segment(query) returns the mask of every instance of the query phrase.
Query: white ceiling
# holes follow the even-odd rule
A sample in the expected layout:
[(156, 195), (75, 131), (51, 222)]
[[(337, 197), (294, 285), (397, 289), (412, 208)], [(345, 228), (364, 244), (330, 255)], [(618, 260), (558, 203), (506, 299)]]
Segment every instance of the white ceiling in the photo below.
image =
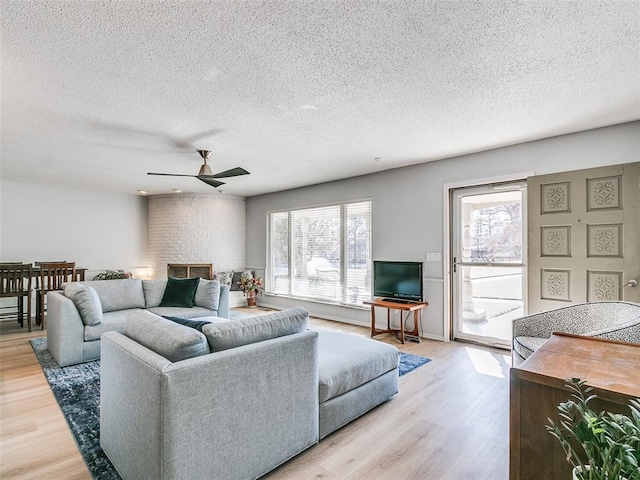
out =
[(147, 177), (146, 172), (197, 174), (201, 160), (195, 149), (212, 149), (214, 173), (241, 165), (252, 175), (230, 179), (219, 189), (242, 197), (297, 187), (640, 119), (640, 1), (566, 1), (503, 2), (317, 0), (295, 1), (160, 1), (0, 0), (1, 10), (1, 179), (135, 194), (140, 188), (155, 194), (176, 190), (210, 193), (214, 189), (192, 177)]

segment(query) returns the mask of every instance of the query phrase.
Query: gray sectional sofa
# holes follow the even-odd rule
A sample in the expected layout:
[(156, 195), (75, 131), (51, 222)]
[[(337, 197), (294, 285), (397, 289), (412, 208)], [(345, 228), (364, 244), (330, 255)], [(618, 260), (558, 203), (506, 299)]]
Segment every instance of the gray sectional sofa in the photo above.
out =
[(100, 420), (101, 446), (123, 479), (255, 479), (265, 474), (334, 431), (392, 397), (398, 392), (399, 351), (394, 346), (352, 334), (330, 331), (307, 330), (308, 312), (301, 307), (235, 320), (209, 319), (186, 326), (143, 311), (132, 314), (126, 320), (124, 333), (110, 332), (102, 334)]
[(48, 292), (47, 297), (47, 347), (58, 363), (63, 366), (94, 360), (100, 358), (100, 335), (108, 331), (124, 331), (125, 321), (129, 313), (145, 309), (158, 315), (174, 316), (187, 318), (200, 317), (229, 317), (229, 287), (214, 281), (200, 279), (197, 285), (192, 307), (160, 306), (168, 283), (167, 279), (159, 280), (118, 279), (109, 280), (74, 282), (65, 285), (62, 292)]

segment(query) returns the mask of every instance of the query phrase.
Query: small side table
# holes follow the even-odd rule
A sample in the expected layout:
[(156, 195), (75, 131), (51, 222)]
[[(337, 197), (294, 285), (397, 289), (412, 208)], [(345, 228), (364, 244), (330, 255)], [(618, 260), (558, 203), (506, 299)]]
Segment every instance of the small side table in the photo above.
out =
[[(402, 303), (386, 300), (382, 298), (373, 298), (375, 299), (363, 301), (363, 303), (371, 306), (371, 337), (384, 333), (394, 333), (401, 343), (405, 344), (405, 333), (419, 338), (419, 312), (428, 306), (428, 302), (420, 302)], [(376, 328), (375, 307), (387, 308), (387, 329), (379, 330)], [(402, 317), (402, 312), (414, 312), (414, 330), (405, 332), (404, 325), (404, 321)], [(390, 328), (391, 310), (396, 310), (400, 311), (400, 328)]]

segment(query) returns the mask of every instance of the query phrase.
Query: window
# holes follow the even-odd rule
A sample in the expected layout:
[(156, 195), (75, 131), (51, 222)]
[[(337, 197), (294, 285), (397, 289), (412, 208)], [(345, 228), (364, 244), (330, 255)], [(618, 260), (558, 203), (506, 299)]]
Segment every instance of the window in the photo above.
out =
[(287, 296), (337, 304), (358, 305), (371, 296), (371, 201), (357, 202), (270, 213), (268, 217), (269, 239), (268, 243), (269, 255), (266, 288), (266, 294)]

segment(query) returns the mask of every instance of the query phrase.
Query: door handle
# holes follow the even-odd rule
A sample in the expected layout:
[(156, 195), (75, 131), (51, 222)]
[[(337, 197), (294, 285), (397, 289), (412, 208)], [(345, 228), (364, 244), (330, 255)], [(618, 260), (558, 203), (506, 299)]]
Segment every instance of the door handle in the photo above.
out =
[(638, 280), (636, 279), (630, 279), (627, 283), (622, 286), (625, 287), (637, 287), (638, 285)]

